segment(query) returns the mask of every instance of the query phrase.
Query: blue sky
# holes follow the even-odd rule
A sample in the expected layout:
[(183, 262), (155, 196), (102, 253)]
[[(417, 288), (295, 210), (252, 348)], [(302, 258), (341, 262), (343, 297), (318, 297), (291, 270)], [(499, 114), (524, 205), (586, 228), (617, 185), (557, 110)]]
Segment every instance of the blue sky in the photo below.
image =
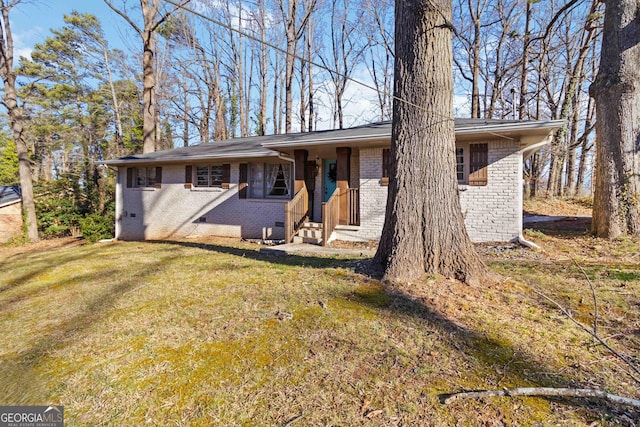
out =
[(16, 56), (24, 55), (30, 52), (34, 44), (41, 42), (50, 35), (50, 28), (60, 28), (64, 25), (63, 16), (75, 10), (82, 13), (90, 13), (97, 16), (101, 23), (107, 39), (111, 48), (118, 48), (127, 52), (139, 50), (137, 37), (123, 19), (117, 15), (101, 0), (28, 0), (15, 7), (11, 12), (10, 16), (14, 38)]

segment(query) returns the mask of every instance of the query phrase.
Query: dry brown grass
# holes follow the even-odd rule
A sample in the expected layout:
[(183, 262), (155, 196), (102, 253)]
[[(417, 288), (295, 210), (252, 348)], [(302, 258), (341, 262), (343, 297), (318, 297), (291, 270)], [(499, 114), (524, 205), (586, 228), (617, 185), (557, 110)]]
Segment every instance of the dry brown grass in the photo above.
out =
[(584, 237), (567, 238), (534, 232), (529, 237), (546, 247), (546, 252), (489, 259), (492, 269), (502, 275), (500, 280), (475, 288), (433, 277), (412, 286), (386, 289), (376, 279), (354, 272), (358, 260), (306, 257), (267, 257), (258, 253), (255, 245), (229, 240), (166, 242), (127, 242), (55, 248), (39, 252), (14, 252), (0, 260), (0, 327), (5, 334), (0, 353), (0, 404), (64, 404), (68, 425), (287, 425), (420, 425), (630, 425), (638, 413), (593, 402), (522, 398), (459, 402), (446, 406), (439, 403), (438, 395), (461, 390), (526, 386), (589, 386), (638, 398), (638, 386), (626, 373), (626, 368), (562, 316), (557, 309), (530, 290), (534, 287), (555, 297), (587, 324), (592, 319), (589, 286), (569, 258), (577, 256), (598, 289), (600, 329), (612, 344), (637, 356), (640, 350), (640, 281), (637, 256), (639, 241), (606, 243)]
[(535, 215), (566, 216), (591, 216), (592, 210), (592, 200), (589, 198), (560, 198), (538, 197), (540, 198), (525, 199), (524, 204), (524, 209), (525, 213)]

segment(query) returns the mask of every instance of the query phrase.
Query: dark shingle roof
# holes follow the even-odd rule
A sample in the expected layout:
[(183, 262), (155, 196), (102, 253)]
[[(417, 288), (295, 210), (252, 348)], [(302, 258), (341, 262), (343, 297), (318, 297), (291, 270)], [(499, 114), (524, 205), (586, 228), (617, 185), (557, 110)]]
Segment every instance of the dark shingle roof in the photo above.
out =
[[(103, 162), (108, 165), (138, 164), (164, 162), (169, 163), (182, 163), (195, 160), (249, 159), (254, 158), (274, 157), (278, 156), (277, 150), (284, 147), (309, 144), (316, 145), (326, 144), (342, 140), (371, 140), (378, 139), (382, 140), (391, 138), (392, 121), (383, 121), (345, 129), (317, 131), (313, 132), (284, 134), (238, 138), (150, 153), (130, 156)], [(487, 131), (493, 132), (508, 131), (523, 128), (529, 129), (559, 127), (557, 122), (534, 121), (472, 119), (455, 119), (456, 134), (460, 134)]]
[(8, 205), (17, 202), (21, 200), (21, 194), (20, 187), (16, 186), (0, 186), (0, 207)]

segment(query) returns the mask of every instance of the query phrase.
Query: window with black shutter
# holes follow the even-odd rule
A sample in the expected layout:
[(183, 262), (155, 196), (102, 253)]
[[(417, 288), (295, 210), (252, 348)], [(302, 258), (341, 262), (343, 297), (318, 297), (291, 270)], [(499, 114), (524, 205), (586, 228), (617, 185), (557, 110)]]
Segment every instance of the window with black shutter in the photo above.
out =
[(380, 183), (383, 186), (388, 186), (389, 182), (390, 172), (390, 166), (391, 162), (390, 149), (383, 149), (382, 154), (382, 175)]
[(243, 163), (239, 165), (239, 176), (238, 195), (240, 199), (246, 199), (248, 190), (248, 163)]
[(185, 182), (184, 187), (186, 188), (190, 188), (192, 187), (193, 177), (193, 166), (191, 165), (186, 165), (185, 168)]
[(469, 175), (469, 185), (474, 186), (483, 186), (487, 185), (488, 179), (488, 143), (483, 143), (481, 144), (470, 144), (470, 159), (469, 168), (470, 166)]

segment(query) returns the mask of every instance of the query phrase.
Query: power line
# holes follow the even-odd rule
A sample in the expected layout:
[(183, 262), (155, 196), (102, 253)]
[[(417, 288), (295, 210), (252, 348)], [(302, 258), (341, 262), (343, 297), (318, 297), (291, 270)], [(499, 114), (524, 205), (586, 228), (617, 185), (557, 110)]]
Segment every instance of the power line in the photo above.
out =
[[(294, 58), (329, 72), (370, 90), (388, 97), (396, 101), (402, 102), (406, 104), (419, 109), (436, 115), (445, 120), (454, 122), (453, 118), (428, 110), (424, 107), (389, 93), (385, 90), (381, 90), (378, 88), (367, 84), (337, 71), (331, 69), (323, 64), (316, 63), (300, 56), (295, 53), (290, 54), (284, 49), (269, 42), (261, 40), (255, 36), (216, 19), (205, 15), (192, 9), (185, 7), (189, 0), (182, 4), (178, 3), (172, 0), (164, 0), (168, 3), (176, 7), (221, 27), (237, 33), (260, 44), (262, 44), (288, 56), (290, 55)], [(515, 139), (495, 132), (487, 132), (488, 134), (502, 138), (513, 140)]]
[[(183, 4), (177, 3), (172, 0), (164, 0), (168, 3), (178, 8), (186, 11), (205, 20), (209, 21), (228, 30), (235, 32), (256, 42), (262, 44), (279, 52), (324, 70), (334, 75), (338, 76), (377, 93), (384, 95), (390, 98), (404, 103), (416, 108), (427, 111), (424, 107), (403, 99), (378, 88), (365, 83), (339, 72), (331, 69), (323, 64), (316, 63), (300, 56), (295, 53), (290, 54), (285, 50), (267, 41), (263, 41), (255, 36), (216, 19), (205, 15), (192, 9), (188, 8)], [(443, 118), (449, 118), (442, 115)]]

